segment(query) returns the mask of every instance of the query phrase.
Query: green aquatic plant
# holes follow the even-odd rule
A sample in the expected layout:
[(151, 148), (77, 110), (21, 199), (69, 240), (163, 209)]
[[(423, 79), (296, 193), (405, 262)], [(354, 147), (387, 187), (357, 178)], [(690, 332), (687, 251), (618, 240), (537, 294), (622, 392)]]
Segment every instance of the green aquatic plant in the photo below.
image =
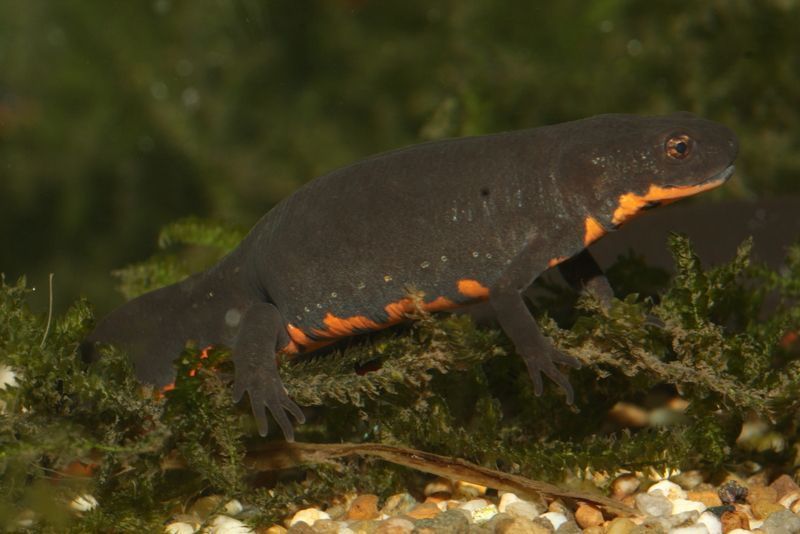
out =
[[(590, 297), (579, 297), (576, 313), (550, 315), (546, 297), (533, 309), (545, 331), (561, 349), (581, 359), (585, 368), (570, 373), (577, 395), (575, 407), (567, 406), (556, 387), (548, 386), (543, 397), (535, 397), (523, 364), (500, 329), (476, 325), (469, 315), (430, 316), (420, 312), (413, 324), (347, 341), (322, 352), (282, 363), (281, 372), (290, 395), (308, 411), (308, 422), (296, 429), (299, 442), (377, 442), (416, 448), (555, 483), (597, 471), (716, 467), (752, 459), (783, 468), (792, 467), (798, 438), (799, 347), (791, 339), (800, 322), (800, 246), (792, 247), (780, 272), (749, 261), (750, 243), (744, 242), (729, 263), (709, 269), (701, 265), (686, 238), (674, 235), (669, 242), (675, 258), (676, 276), (656, 276), (629, 257), (610, 270), (611, 279), (623, 275), (629, 284), (641, 279), (646, 299), (629, 293), (606, 310)], [(79, 301), (53, 321), (46, 336), (48, 317), (28, 310), (26, 280), (0, 283), (0, 367), (6, 377), (0, 396), (0, 525), (14, 525), (29, 519), (42, 531), (130, 529), (151, 530), (204, 495), (238, 498), (248, 506), (247, 521), (258, 524), (274, 521), (305, 503), (323, 502), (352, 489), (386, 496), (421, 476), (413, 471), (374, 460), (349, 459), (297, 468), (280, 477), (263, 476), (249, 468), (244, 458), (261, 444), (245, 402), (236, 406), (229, 395), (232, 369), (226, 348), (187, 347), (177, 360), (175, 388), (161, 393), (138, 384), (124, 355), (110, 346), (99, 361), (89, 366), (80, 357), (79, 344), (96, 320), (89, 302)], [(124, 292), (130, 296), (180, 279), (192, 269), (219, 258), (237, 242), (242, 233), (200, 221), (186, 221), (170, 226), (162, 235), (160, 253), (149, 260), (118, 272)], [(646, 406), (661, 416), (640, 427), (618, 424), (608, 414), (621, 404)], [(739, 437), (744, 422), (756, 416), (766, 423), (769, 441), (749, 442)], [(91, 494), (100, 504), (91, 511), (75, 512), (68, 504), (81, 494)], [(677, 409), (666, 400), (681, 397)]]

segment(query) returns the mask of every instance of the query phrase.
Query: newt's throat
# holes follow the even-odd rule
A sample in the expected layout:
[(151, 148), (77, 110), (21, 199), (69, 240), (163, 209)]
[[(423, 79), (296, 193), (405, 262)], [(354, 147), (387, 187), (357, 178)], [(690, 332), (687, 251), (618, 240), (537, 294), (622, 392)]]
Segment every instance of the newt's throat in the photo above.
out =
[(735, 167), (731, 165), (722, 172), (699, 184), (693, 185), (665, 187), (657, 185), (651, 185), (646, 193), (642, 195), (631, 192), (623, 194), (619, 197), (618, 206), (613, 214), (612, 222), (615, 226), (620, 225), (646, 210), (656, 206), (666, 204), (713, 189), (725, 183), (732, 174)]

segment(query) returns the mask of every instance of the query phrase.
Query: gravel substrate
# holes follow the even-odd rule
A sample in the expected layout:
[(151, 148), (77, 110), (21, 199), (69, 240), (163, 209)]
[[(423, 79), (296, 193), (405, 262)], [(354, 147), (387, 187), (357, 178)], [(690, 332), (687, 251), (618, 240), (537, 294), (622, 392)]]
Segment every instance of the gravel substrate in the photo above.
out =
[(769, 483), (758, 475), (746, 480), (731, 477), (717, 487), (705, 483), (699, 473), (689, 472), (668, 480), (645, 484), (633, 474), (620, 475), (610, 483), (611, 497), (638, 511), (635, 515), (600, 508), (590, 503), (524, 498), (508, 492), (495, 492), (474, 484), (438, 479), (431, 481), (424, 489), (422, 502), (408, 493), (394, 494), (383, 502), (374, 494), (345, 495), (329, 508), (306, 508), (298, 511), (281, 525), (252, 529), (235, 517), (244, 509), (238, 500), (225, 504), (226, 515), (206, 517), (196, 510), (166, 525), (166, 532), (188, 534), (193, 532), (291, 534), (318, 533), (361, 534), (451, 533), (558, 534), (744, 534), (748, 533), (779, 534), (800, 533), (800, 487), (786, 474)]

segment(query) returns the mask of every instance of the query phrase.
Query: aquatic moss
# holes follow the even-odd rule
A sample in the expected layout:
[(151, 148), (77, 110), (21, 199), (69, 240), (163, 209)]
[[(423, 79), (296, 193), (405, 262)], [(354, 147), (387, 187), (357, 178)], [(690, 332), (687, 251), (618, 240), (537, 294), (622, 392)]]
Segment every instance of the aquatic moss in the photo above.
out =
[[(575, 409), (565, 405), (558, 389), (549, 383), (543, 396), (536, 399), (523, 364), (502, 332), (492, 327), (477, 327), (468, 315), (421, 316), (415, 324), (353, 340), (324, 353), (282, 365), (281, 371), (290, 394), (308, 410), (309, 422), (297, 428), (297, 440), (313, 442), (370, 441), (413, 447), (551, 481), (602, 471), (705, 467), (755, 460), (781, 468), (792, 467), (798, 435), (799, 350), (792, 334), (800, 324), (800, 246), (792, 247), (780, 272), (749, 261), (750, 242), (743, 243), (730, 263), (709, 269), (701, 265), (686, 238), (674, 235), (669, 242), (678, 272), (673, 278), (657, 277), (630, 261), (610, 271), (612, 279), (622, 273), (629, 282), (641, 274), (647, 298), (629, 293), (606, 310), (588, 296), (579, 298), (576, 312), (556, 321), (541, 302), (534, 310), (544, 330), (560, 348), (582, 360), (584, 369), (569, 373), (577, 394)], [(152, 530), (203, 495), (235, 496), (253, 507), (249, 522), (274, 521), (301, 503), (328, 500), (350, 489), (386, 494), (399, 490), (418, 474), (373, 460), (344, 460), (269, 477), (246, 469), (244, 455), (261, 444), (246, 405), (234, 405), (228, 392), (232, 371), (226, 349), (202, 352), (190, 345), (177, 361), (179, 378), (174, 390), (161, 394), (138, 385), (124, 356), (112, 348), (92, 367), (82, 363), (77, 345), (96, 321), (89, 303), (79, 300), (47, 329), (47, 317), (29, 312), (25, 280), (0, 284), (0, 364), (16, 373), (16, 384), (0, 391), (4, 409), (0, 422), (0, 524), (13, 525), (24, 510), (32, 514), (43, 531), (128, 529)], [(192, 263), (187, 250), (204, 246), (203, 263), (221, 256), (241, 235), (204, 222), (173, 225), (161, 242), (166, 248), (155, 258), (121, 272), (124, 289), (131, 295), (177, 279)], [(606, 414), (619, 402), (655, 407), (665, 416), (656, 424), (636, 429), (613, 424)], [(770, 444), (737, 441), (744, 421), (758, 417), (766, 423)], [(80, 516), (67, 510), (66, 503), (80, 493), (92, 493), (101, 506)], [(671, 410), (666, 400), (681, 394), (685, 407)]]

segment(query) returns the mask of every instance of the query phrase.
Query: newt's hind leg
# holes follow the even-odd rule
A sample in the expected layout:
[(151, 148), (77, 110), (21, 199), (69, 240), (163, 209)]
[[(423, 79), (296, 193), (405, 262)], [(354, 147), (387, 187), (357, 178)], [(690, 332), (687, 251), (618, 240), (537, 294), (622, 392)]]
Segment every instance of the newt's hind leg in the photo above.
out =
[(287, 441), (294, 441), (293, 427), (286, 412), (290, 412), (301, 425), (305, 420), (303, 412), (289, 397), (279, 375), (276, 358), (276, 351), (288, 342), (281, 315), (274, 305), (267, 303), (258, 303), (250, 306), (244, 314), (237, 335), (233, 344), (232, 357), (235, 368), (235, 377), (233, 389), (233, 398), (236, 403), (247, 393), (249, 397), (260, 436), (267, 436), (268, 424), (265, 408), (270, 412), (280, 427)]

